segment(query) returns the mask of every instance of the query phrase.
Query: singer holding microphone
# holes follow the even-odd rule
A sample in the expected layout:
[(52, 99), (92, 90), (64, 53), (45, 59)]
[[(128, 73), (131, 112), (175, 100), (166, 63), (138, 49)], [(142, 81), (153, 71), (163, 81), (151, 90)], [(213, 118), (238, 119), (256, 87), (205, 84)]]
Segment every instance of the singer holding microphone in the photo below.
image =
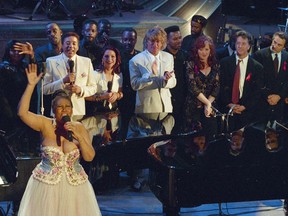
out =
[(33, 129), (40, 132), (42, 139), (41, 147), (42, 155), (42, 160), (33, 171), (28, 183), (24, 194), (22, 198), (18, 214), (19, 216), (38, 215), (44, 216), (57, 215), (62, 215), (77, 216), (81, 215), (90, 216), (99, 216), (101, 215), (93, 189), (83, 168), (79, 163), (80, 153), (85, 161), (92, 161), (95, 155), (94, 149), (88, 133), (82, 123), (70, 121), (73, 106), (69, 96), (61, 94), (56, 96), (52, 102), (52, 109), (55, 115), (55, 120), (29, 111), (29, 106), (32, 94), (43, 73), (40, 73), (37, 77), (37, 68), (36, 64), (30, 64), (26, 70), (28, 82), (27, 86), (18, 105), (18, 115), (24, 123)]
[(94, 75), (96, 82), (97, 93), (92, 96), (85, 98), (87, 102), (86, 104), (87, 110), (92, 113), (99, 112), (109, 112), (118, 110), (117, 100), (121, 100), (123, 96), (122, 89), (122, 85), (123, 81), (122, 74), (120, 71), (121, 58), (120, 53), (118, 49), (113, 47), (106, 47), (103, 54), (101, 66), (99, 70), (94, 71)]
[(46, 73), (44, 77), (44, 94), (52, 94), (59, 89), (63, 89), (71, 96), (71, 100), (73, 105), (73, 115), (81, 116), (86, 114), (85, 103), (85, 98), (95, 94), (96, 92), (96, 84), (95, 79), (93, 76), (93, 68), (91, 60), (89, 58), (77, 55), (76, 53), (79, 48), (79, 37), (76, 33), (72, 32), (68, 32), (62, 36), (62, 43), (63, 53), (59, 55), (47, 58), (46, 63)]

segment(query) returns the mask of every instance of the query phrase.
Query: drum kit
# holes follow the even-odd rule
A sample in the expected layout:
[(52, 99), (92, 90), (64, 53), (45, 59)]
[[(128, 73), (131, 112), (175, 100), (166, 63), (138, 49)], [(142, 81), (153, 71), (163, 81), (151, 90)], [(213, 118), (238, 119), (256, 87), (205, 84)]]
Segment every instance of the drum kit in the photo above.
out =
[(91, 8), (95, 11), (94, 14), (100, 13), (109, 15), (113, 14), (114, 10), (118, 11), (120, 16), (122, 16), (121, 11), (127, 11), (134, 12), (134, 10), (141, 7), (135, 5), (133, 0), (132, 3), (127, 3), (123, 0), (38, 0), (38, 1), (29, 19), (29, 20), (33, 20), (33, 18), (37, 11), (42, 8), (48, 18), (53, 18), (53, 14), (55, 14), (57, 10), (65, 14), (67, 18), (71, 18), (79, 16), (85, 16)]

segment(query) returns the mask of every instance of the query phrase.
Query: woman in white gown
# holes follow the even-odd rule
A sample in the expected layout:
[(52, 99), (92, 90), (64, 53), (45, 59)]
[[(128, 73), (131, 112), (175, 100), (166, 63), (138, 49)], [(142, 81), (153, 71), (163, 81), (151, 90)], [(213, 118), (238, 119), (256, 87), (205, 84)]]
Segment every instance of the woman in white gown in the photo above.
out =
[(24, 93), (19, 103), (18, 114), (22, 121), (35, 130), (40, 132), (42, 139), (42, 160), (33, 171), (28, 183), (24, 194), (22, 198), (18, 214), (20, 216), (77, 216), (81, 215), (90, 216), (99, 216), (101, 215), (93, 189), (83, 168), (79, 163), (80, 152), (84, 160), (89, 161), (93, 160), (95, 153), (88, 133), (84, 126), (79, 122), (69, 121), (72, 114), (72, 104), (70, 98), (63, 94), (56, 96), (52, 103), (52, 108), (55, 115), (55, 120), (47, 117), (35, 114), (29, 111), (29, 105), (32, 93), (39, 80), (41, 79), (42, 74), (37, 76), (37, 66), (31, 63), (26, 70), (28, 80), (28, 84)]

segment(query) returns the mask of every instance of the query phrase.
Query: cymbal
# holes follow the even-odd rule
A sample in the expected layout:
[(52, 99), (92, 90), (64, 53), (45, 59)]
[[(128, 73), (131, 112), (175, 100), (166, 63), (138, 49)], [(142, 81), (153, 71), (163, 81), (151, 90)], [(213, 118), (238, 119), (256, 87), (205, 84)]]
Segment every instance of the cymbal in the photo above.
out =
[(279, 7), (277, 8), (284, 11), (288, 11), (288, 8)]

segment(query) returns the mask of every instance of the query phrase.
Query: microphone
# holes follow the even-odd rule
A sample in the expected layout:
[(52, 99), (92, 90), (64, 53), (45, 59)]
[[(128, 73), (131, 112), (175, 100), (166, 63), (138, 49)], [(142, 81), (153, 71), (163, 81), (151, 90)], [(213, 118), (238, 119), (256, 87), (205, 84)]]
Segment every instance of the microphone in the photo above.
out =
[[(110, 93), (112, 90), (112, 83), (113, 85), (112, 81), (108, 81), (107, 84), (107, 88), (108, 88), (107, 92)], [(112, 104), (110, 103), (108, 103), (108, 106), (111, 110), (112, 108)], [(104, 103), (105, 108), (107, 106), (107, 102), (109, 102), (105, 100)]]
[(111, 92), (112, 88), (112, 81), (108, 81), (107, 85), (108, 91), (109, 92)]
[[(68, 72), (73, 73), (74, 63), (74, 61), (70, 59), (68, 61), (69, 69), (70, 71)], [(74, 83), (75, 82), (70, 82), (70, 85), (73, 85)]]
[[(73, 140), (72, 133), (73, 132), (68, 130), (67, 133), (67, 137), (70, 142), (74, 141)], [(64, 123), (69, 122), (71, 121), (70, 117), (67, 115), (66, 115), (62, 117), (62, 120)]]

